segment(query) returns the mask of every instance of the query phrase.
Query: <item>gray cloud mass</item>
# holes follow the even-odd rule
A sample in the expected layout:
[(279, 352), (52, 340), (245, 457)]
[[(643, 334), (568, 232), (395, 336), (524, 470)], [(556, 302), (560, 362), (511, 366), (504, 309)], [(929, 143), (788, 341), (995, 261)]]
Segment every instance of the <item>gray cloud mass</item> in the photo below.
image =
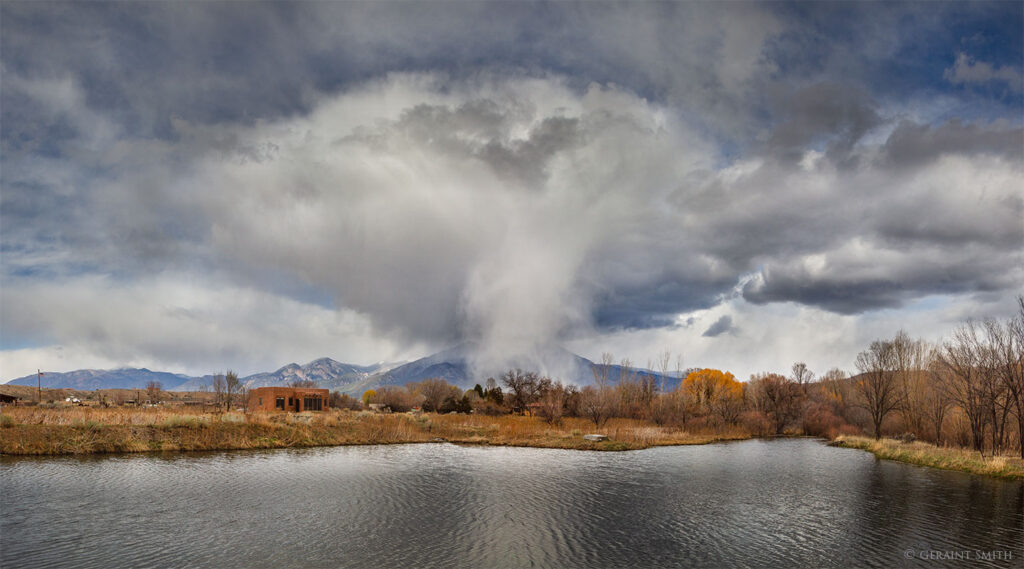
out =
[(723, 315), (710, 326), (701, 336), (708, 337), (716, 337), (731, 331), (733, 327), (731, 317), (727, 315)]
[[(829, 35), (841, 18), (863, 18), (872, 11), (858, 4), (793, 7), (755, 3), (701, 4), (342, 3), (42, 4), (13, 2), (2, 5), (0, 209), (4, 286), (0, 296), (4, 344), (71, 344), (121, 361), (138, 352), (162, 362), (254, 359), (249, 332), (218, 321), (234, 317), (262, 337), (261, 350), (287, 336), (252, 317), (264, 311), (286, 327), (302, 326), (289, 313), (317, 322), (297, 335), (317, 349), (361, 335), (387, 344), (386, 355), (407, 353), (402, 346), (444, 346), (472, 337), (494, 351), (597, 333), (676, 328), (693, 314), (740, 300), (755, 306), (788, 303), (848, 316), (902, 307), (928, 297), (1012, 296), (1024, 281), (1024, 137), (1019, 90), (990, 97), (956, 87), (990, 80), (1017, 81), (1020, 59), (984, 65), (948, 45), (889, 82), (893, 55), (927, 46), (960, 8), (942, 5), (910, 35), (901, 17), (879, 17), (876, 29)], [(93, 303), (118, 295), (115, 311), (68, 319), (62, 297)], [(722, 339), (749, 328), (738, 315), (716, 315), (701, 337)], [(143, 342), (132, 313), (146, 314), (156, 332)], [(195, 325), (194, 337), (174, 332), (177, 323)], [(868, 42), (848, 61), (839, 56), (858, 42)], [(984, 5), (985, 10), (1020, 12), (1019, 6)], [(144, 309), (148, 290), (167, 295)], [(972, 116), (955, 116), (960, 104), (972, 106)], [(899, 4), (893, 10), (916, 13), (921, 7)]]

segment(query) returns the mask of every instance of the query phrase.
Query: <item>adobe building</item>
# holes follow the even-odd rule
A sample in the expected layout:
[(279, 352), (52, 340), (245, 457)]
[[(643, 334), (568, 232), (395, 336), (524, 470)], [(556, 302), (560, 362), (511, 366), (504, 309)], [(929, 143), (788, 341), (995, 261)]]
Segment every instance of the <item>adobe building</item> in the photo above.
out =
[(255, 411), (289, 411), (293, 412), (310, 411), (320, 411), (328, 409), (329, 395), (329, 389), (281, 387), (263, 387), (250, 390), (247, 405), (248, 409)]

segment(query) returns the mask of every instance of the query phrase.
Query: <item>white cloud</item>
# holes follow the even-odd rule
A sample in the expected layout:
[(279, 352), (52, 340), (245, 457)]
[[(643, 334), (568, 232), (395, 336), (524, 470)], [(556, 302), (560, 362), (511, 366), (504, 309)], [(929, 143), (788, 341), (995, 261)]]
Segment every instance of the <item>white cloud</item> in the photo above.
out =
[(201, 375), (233, 368), (243, 374), (269, 370), (293, 361), (301, 363), (325, 356), (352, 363), (373, 363), (367, 355), (391, 360), (422, 352), (422, 346), (411, 346), (419, 352), (391, 343), (385, 336), (375, 335), (366, 319), (346, 309), (338, 310), (281, 297), (267, 292), (185, 274), (160, 274), (130, 282), (119, 282), (103, 277), (79, 277), (52, 284), (17, 282), (7, 283), (1, 300), (5, 326), (39, 339), (40, 346), (0, 351), (0, 369), (5, 380), (35, 372), (36, 367), (51, 371), (68, 371), (81, 368), (148, 367), (156, 370)]
[(1018, 93), (1024, 90), (1024, 77), (1020, 70), (1008, 66), (996, 67), (989, 63), (977, 60), (962, 52), (957, 55), (953, 66), (946, 69), (943, 76), (949, 82), (960, 85), (971, 84), (984, 84), (992, 82), (1002, 82), (1011, 90)]
[[(930, 296), (911, 303), (903, 309), (874, 311), (864, 315), (842, 315), (812, 307), (789, 303), (755, 305), (736, 298), (710, 309), (680, 315), (680, 326), (668, 328), (623, 330), (583, 335), (567, 343), (570, 349), (597, 361), (603, 352), (611, 352), (616, 361), (626, 357), (635, 365), (657, 367), (658, 355), (667, 351), (672, 353), (672, 370), (679, 355), (683, 357), (683, 369), (695, 366), (727, 370), (745, 382), (753, 373), (770, 372), (788, 374), (793, 363), (804, 361), (817, 375), (836, 367), (850, 373), (856, 373), (855, 356), (874, 340), (892, 337), (902, 328), (914, 337), (937, 343), (947, 337), (966, 318), (1005, 317), (1013, 308), (1004, 298), (995, 302), (970, 295), (956, 296)], [(733, 322), (733, 332), (712, 338), (704, 337), (704, 330), (726, 316)]]

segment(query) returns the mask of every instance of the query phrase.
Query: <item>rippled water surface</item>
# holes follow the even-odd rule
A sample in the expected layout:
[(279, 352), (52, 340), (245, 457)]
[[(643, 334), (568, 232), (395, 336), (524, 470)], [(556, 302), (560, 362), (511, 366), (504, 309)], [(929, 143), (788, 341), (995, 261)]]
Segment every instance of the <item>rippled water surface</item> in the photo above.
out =
[(814, 440), (801, 439), (662, 448), (616, 453), (510, 448), (462, 447), (445, 444), (352, 447), (179, 455), (129, 455), (93, 458), (0, 459), (0, 567), (660, 567), (1024, 567), (1024, 484), (880, 461), (862, 451), (832, 448)]

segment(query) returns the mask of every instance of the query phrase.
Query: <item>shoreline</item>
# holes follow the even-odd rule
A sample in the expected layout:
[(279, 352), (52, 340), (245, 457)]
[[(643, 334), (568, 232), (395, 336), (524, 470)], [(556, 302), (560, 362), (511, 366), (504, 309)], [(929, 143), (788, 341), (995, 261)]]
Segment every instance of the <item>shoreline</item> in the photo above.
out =
[(894, 439), (884, 438), (878, 440), (868, 437), (842, 435), (829, 442), (830, 446), (868, 451), (880, 459), (894, 461), (912, 465), (993, 477), (1008, 480), (1024, 480), (1024, 462), (1019, 458), (1004, 456), (981, 458), (977, 452), (966, 449), (941, 447), (922, 442), (903, 443)]
[[(0, 435), (0, 456), (35, 457), (56, 457), (118, 454), (260, 450), (315, 448), (325, 447), (445, 443), (463, 446), (488, 446), (609, 452), (633, 451), (668, 446), (692, 446), (759, 439), (768, 439), (776, 437), (693, 435), (686, 440), (666, 442), (634, 443), (609, 439), (599, 442), (581, 440), (551, 441), (500, 441), (472, 438), (448, 438), (438, 437), (426, 440), (415, 438), (403, 440), (381, 440), (371, 439), (328, 441), (315, 440), (311, 441), (259, 440), (236, 444), (191, 445), (165, 439), (158, 442), (152, 439), (108, 445), (101, 441), (87, 450), (79, 448), (71, 449), (60, 443), (55, 443), (59, 448), (55, 451), (22, 450), (7, 444)], [(76, 443), (81, 437), (81, 432), (70, 427), (59, 429), (60, 434), (72, 435), (69, 443)]]
[[(598, 430), (592, 422), (578, 418), (566, 418), (554, 425), (535, 417), (521, 416), (375, 414), (370, 412), (290, 413), (175, 413), (162, 410), (50, 410), (34, 408), (6, 408), (0, 426), (0, 456), (77, 456), (101, 454), (224, 451), (446, 442), (459, 445), (540, 448), (609, 452), (640, 450), (662, 446), (683, 446), (779, 437), (759, 436), (734, 426), (693, 432), (639, 420), (611, 419)], [(827, 445), (871, 452), (879, 459), (1011, 480), (1024, 480), (1024, 461), (1011, 457), (981, 458), (975, 452), (957, 448), (941, 448), (921, 442), (903, 443), (888, 438), (877, 441), (869, 437), (838, 436)], [(582, 435), (594, 433), (608, 436), (608, 441), (586, 441)]]

